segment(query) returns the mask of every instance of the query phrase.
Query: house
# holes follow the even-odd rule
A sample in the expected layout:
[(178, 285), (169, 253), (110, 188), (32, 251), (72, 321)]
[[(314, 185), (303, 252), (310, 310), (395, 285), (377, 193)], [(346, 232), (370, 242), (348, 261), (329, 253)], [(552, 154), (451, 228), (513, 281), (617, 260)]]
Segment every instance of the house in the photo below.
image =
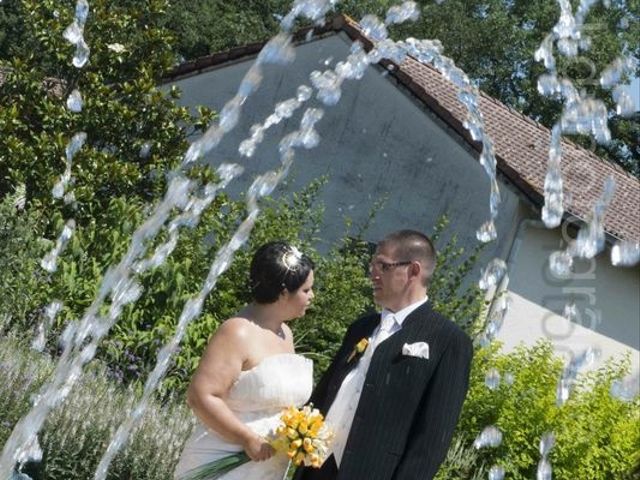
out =
[[(239, 124), (206, 158), (210, 163), (238, 162), (247, 168), (230, 192), (242, 193), (257, 173), (278, 167), (278, 141), (287, 133), (297, 129), (304, 107), (317, 106), (326, 113), (317, 126), (322, 143), (313, 150), (297, 150), (290, 188), (297, 189), (323, 174), (330, 177), (322, 198), (327, 210), (322, 236), (328, 241), (342, 236), (344, 215), (356, 222), (364, 222), (374, 202), (386, 197), (386, 203), (367, 232), (372, 241), (394, 229), (413, 228), (429, 232), (439, 215), (449, 213), (451, 229), (468, 248), (476, 245), (475, 231), (489, 218), (489, 182), (478, 160), (481, 147), (462, 126), (467, 113), (457, 98), (455, 87), (436, 70), (409, 57), (400, 66), (386, 60), (369, 68), (361, 81), (346, 81), (339, 104), (327, 108), (314, 98), (289, 119), (271, 128), (252, 158), (240, 157), (237, 146), (250, 135), (251, 125), (264, 122), (278, 102), (294, 96), (298, 85), (310, 85), (310, 72), (330, 68), (348, 55), (353, 41), (359, 41), (368, 49), (372, 45), (353, 21), (341, 15), (325, 27), (298, 32), (295, 38), (296, 61), (287, 67), (266, 65), (260, 89), (245, 102)], [(592, 345), (602, 351), (599, 361), (630, 351), (635, 372), (640, 371), (640, 266), (618, 268), (611, 266), (610, 249), (615, 240), (640, 241), (640, 182), (617, 166), (604, 161), (591, 152), (564, 139), (562, 171), (566, 195), (570, 197), (561, 227), (549, 230), (539, 221), (550, 140), (550, 130), (482, 93), (480, 104), (488, 134), (494, 142), (502, 200), (496, 224), (499, 238), (485, 249), (485, 261), (500, 256), (509, 266), (508, 290), (513, 301), (498, 338), (508, 350), (521, 342), (529, 344), (544, 336), (552, 340), (558, 352), (577, 353)], [(183, 90), (182, 104), (191, 106), (204, 105), (220, 111), (225, 102), (234, 96), (241, 81), (263, 44), (252, 44), (182, 64), (165, 81)], [(604, 220), (607, 237), (607, 249), (591, 261), (578, 261), (571, 277), (558, 279), (549, 271), (549, 253), (564, 248), (583, 219), (587, 219), (608, 175), (615, 178), (617, 189)], [(561, 315), (568, 303), (574, 301), (581, 314), (571, 321)]]

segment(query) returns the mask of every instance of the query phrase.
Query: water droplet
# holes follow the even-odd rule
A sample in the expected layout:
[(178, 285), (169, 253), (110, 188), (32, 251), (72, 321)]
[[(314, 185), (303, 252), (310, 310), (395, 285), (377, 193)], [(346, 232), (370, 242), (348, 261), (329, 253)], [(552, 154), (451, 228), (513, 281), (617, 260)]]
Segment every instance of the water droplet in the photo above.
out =
[(241, 105), (241, 101), (239, 97), (235, 97), (227, 102), (220, 113), (220, 118), (219, 125), (222, 131), (227, 132), (231, 131), (237, 125), (239, 118)]
[(73, 204), (76, 200), (75, 193), (73, 192), (68, 192), (64, 195), (63, 200), (64, 204), (67, 205)]
[(636, 110), (634, 101), (631, 95), (625, 90), (621, 86), (615, 91), (617, 92), (615, 96), (616, 100), (616, 113), (620, 116), (624, 117), (629, 116), (634, 114)]
[(76, 21), (74, 21), (67, 27), (63, 33), (63, 37), (71, 44), (76, 45), (82, 39), (83, 35), (83, 31)]
[(65, 350), (73, 340), (78, 329), (78, 323), (75, 321), (71, 321), (65, 328), (62, 334), (59, 338), (59, 345), (61, 349)]
[(54, 185), (54, 186), (52, 190), (52, 196), (57, 199), (62, 198), (64, 194), (65, 188), (65, 183), (61, 180)]
[(249, 139), (242, 141), (240, 145), (239, 146), (238, 151), (241, 155), (246, 157), (248, 158), (252, 157), (255, 152), (256, 148), (256, 143), (250, 139)]
[(470, 120), (465, 120), (463, 123), (464, 128), (468, 130), (471, 136), (474, 141), (481, 141), (483, 134), (483, 128), (481, 124), (474, 120), (468, 121)]
[(257, 90), (262, 80), (262, 75), (259, 68), (251, 68), (242, 80), (238, 89), (238, 95), (241, 97), (247, 97), (253, 93)]
[(479, 288), (483, 290), (487, 290), (492, 287), (498, 285), (506, 273), (507, 269), (506, 263), (501, 258), (494, 258), (483, 271), (481, 278), (479, 281)]
[(267, 43), (260, 52), (258, 56), (258, 63), (289, 64), (295, 59), (295, 51), (291, 44), (291, 37), (283, 33), (280, 33), (267, 42)]
[(497, 427), (493, 426), (488, 426), (478, 435), (474, 441), (474, 447), (477, 449), (488, 447), (496, 447), (500, 445), (502, 441), (502, 433)]
[(576, 240), (571, 253), (582, 258), (592, 258), (603, 249), (605, 241), (604, 226), (604, 216), (615, 191), (615, 181), (611, 175), (605, 182), (603, 193), (594, 206), (590, 221), (579, 230)]
[(623, 75), (628, 74), (632, 74), (636, 67), (636, 60), (631, 57), (619, 57), (612, 62), (603, 72), (599, 80), (602, 87), (607, 88), (613, 88), (621, 82)]
[(72, 112), (77, 113), (82, 111), (83, 105), (83, 101), (81, 93), (78, 89), (74, 89), (69, 96), (66, 103), (68, 109)]
[(546, 458), (542, 458), (539, 463), (537, 468), (536, 479), (539, 480), (552, 480), (552, 468), (550, 463)]
[(297, 100), (300, 102), (306, 102), (310, 98), (312, 93), (312, 89), (309, 87), (305, 85), (300, 85), (297, 89)]
[(487, 243), (496, 239), (497, 237), (497, 232), (495, 228), (495, 225), (493, 221), (487, 221), (478, 229), (476, 233), (476, 237), (480, 242)]
[(570, 321), (575, 321), (578, 316), (577, 306), (576, 306), (575, 302), (570, 302), (565, 305), (563, 313), (563, 317)]
[(385, 21), (385, 25), (397, 24), (402, 23), (408, 20), (414, 21), (418, 19), (420, 15), (419, 7), (416, 2), (411, 1), (407, 1), (398, 6), (394, 5), (388, 9)]
[(486, 374), (485, 379), (485, 385), (491, 390), (496, 390), (499, 386), (501, 378), (499, 371), (495, 368), (491, 368)]
[(632, 402), (640, 394), (640, 377), (636, 375), (634, 376), (628, 376), (624, 378), (613, 381), (610, 389), (610, 393), (613, 397), (625, 402)]
[(288, 99), (277, 104), (274, 110), (276, 114), (279, 118), (289, 118), (293, 115), (294, 111), (298, 108), (300, 104), (297, 99)]
[(601, 350), (596, 347), (589, 347), (581, 353), (572, 357), (568, 365), (563, 370), (561, 377), (558, 382), (556, 396), (557, 394), (557, 404), (562, 405), (567, 401), (573, 388), (576, 379), (580, 370), (589, 366), (594, 363), (597, 358), (601, 355)]
[(545, 177), (544, 191), (545, 203), (542, 210), (542, 219), (546, 227), (551, 229), (560, 225), (564, 211), (563, 204), (563, 183), (560, 171), (559, 158), (550, 160), (549, 168)]
[(29, 462), (39, 462), (42, 458), (42, 451), (39, 444), (38, 440), (37, 435), (33, 434), (25, 442), (23, 447), (18, 449), (15, 456), (17, 463), (22, 464)]
[(63, 305), (64, 304), (60, 301), (57, 300), (52, 302), (45, 308), (45, 314), (47, 318), (51, 321), (53, 321), (61, 309)]
[(374, 42), (380, 42), (384, 40), (388, 37), (388, 32), (386, 27), (380, 19), (374, 15), (368, 15), (364, 16), (360, 21), (359, 24), (365, 36)]
[(555, 436), (553, 432), (547, 432), (541, 437), (539, 448), (540, 454), (544, 457), (548, 456), (551, 451), (555, 445)]
[(139, 153), (139, 157), (143, 159), (145, 159), (149, 157), (152, 146), (152, 142), (145, 142), (141, 147)]
[(505, 471), (503, 467), (501, 466), (495, 465), (491, 467), (491, 468), (488, 475), (489, 480), (503, 480), (505, 475)]
[(43, 269), (51, 273), (57, 270), (57, 259), (72, 236), (75, 229), (75, 221), (71, 219), (66, 222), (66, 224), (56, 242), (56, 244), (53, 250), (43, 257), (41, 261), (41, 265)]
[(316, 97), (326, 105), (336, 105), (341, 97), (341, 89), (340, 87), (342, 82), (341, 78), (333, 70), (325, 70), (324, 72), (314, 71), (310, 74), (310, 79), (314, 87), (318, 90)]
[(503, 381), (506, 385), (510, 386), (514, 384), (515, 378), (514, 374), (510, 372), (506, 372), (503, 377)]
[(66, 152), (67, 161), (71, 161), (77, 152), (81, 149), (85, 142), (87, 138), (87, 134), (84, 132), (79, 132), (74, 135), (71, 140), (68, 144), (66, 148)]
[(555, 60), (552, 53), (553, 49), (553, 35), (549, 34), (543, 41), (539, 47), (534, 54), (534, 59), (539, 62), (539, 61), (543, 61), (544, 65), (547, 70), (555, 70)]
[(77, 22), (81, 25), (85, 24), (88, 17), (89, 9), (89, 5), (87, 0), (78, 0), (76, 4), (75, 11), (75, 18)]
[(80, 39), (76, 45), (76, 50), (74, 56), (72, 60), (73, 65), (77, 68), (81, 68), (85, 66), (88, 61), (89, 57), (90, 50), (84, 39)]
[(611, 134), (608, 125), (608, 110), (603, 101), (595, 98), (588, 97), (586, 98), (581, 98), (577, 101), (567, 104), (563, 110), (560, 122), (563, 132), (574, 134), (591, 134), (600, 143), (608, 143), (611, 139)]
[(640, 242), (636, 242), (625, 240), (616, 243), (611, 250), (611, 261), (614, 266), (633, 266), (639, 262), (640, 262)]
[(537, 89), (540, 94), (546, 96), (551, 96), (555, 94), (560, 92), (560, 84), (557, 77), (555, 73), (546, 73), (548, 74), (543, 74), (538, 77)]
[(571, 273), (571, 269), (573, 265), (573, 258), (571, 254), (565, 251), (554, 251), (549, 257), (549, 264), (550, 270), (554, 276), (560, 278), (564, 278), (568, 277)]

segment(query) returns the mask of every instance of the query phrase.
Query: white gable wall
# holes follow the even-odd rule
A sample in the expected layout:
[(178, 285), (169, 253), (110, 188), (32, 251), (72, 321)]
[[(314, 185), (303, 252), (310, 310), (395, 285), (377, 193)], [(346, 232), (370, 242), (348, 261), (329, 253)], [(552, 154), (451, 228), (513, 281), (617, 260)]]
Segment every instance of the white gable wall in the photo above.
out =
[[(603, 354), (594, 366), (599, 365), (611, 356), (621, 358), (628, 350), (631, 354), (633, 368), (636, 374), (640, 369), (640, 267), (628, 268), (616, 268), (611, 265), (609, 248), (592, 260), (576, 260), (573, 274), (566, 278), (558, 278), (550, 271), (548, 261), (544, 261), (554, 251), (566, 248), (566, 243), (570, 238), (565, 229), (548, 230), (537, 222), (525, 222), (520, 229), (509, 260), (509, 291), (513, 301), (499, 337), (508, 351), (521, 342), (532, 344), (542, 337), (552, 340), (558, 353), (569, 356), (579, 354), (590, 346), (599, 348)], [(579, 314), (575, 322), (570, 322), (562, 317), (565, 305), (573, 300)]]
[[(369, 232), (368, 238), (375, 240), (394, 229), (409, 228), (430, 231), (440, 214), (451, 212), (451, 232), (456, 232), (464, 244), (475, 245), (475, 230), (489, 218), (489, 183), (483, 169), (471, 154), (469, 148), (450, 131), (444, 129), (441, 123), (395, 86), (379, 67), (371, 67), (361, 81), (344, 82), (342, 99), (338, 105), (326, 107), (314, 99), (305, 105), (325, 109), (324, 118), (316, 125), (322, 141), (314, 150), (297, 150), (291, 189), (297, 189), (322, 175), (330, 175), (322, 200), (326, 206), (326, 224), (322, 234), (326, 240), (340, 239), (344, 230), (343, 216), (348, 216), (358, 223), (364, 222), (375, 201), (388, 196), (388, 201)], [(294, 96), (298, 85), (310, 85), (309, 74), (314, 70), (325, 70), (325, 60), (332, 59), (331, 66), (348, 55), (350, 42), (347, 36), (334, 35), (324, 39), (299, 45), (294, 65), (287, 68), (267, 66), (262, 86), (245, 104), (239, 124), (207, 158), (216, 165), (223, 161), (234, 161), (246, 166), (246, 173), (229, 190), (237, 194), (244, 191), (256, 174), (278, 166), (277, 143), (282, 136), (298, 128), (303, 108), (291, 119), (269, 130), (263, 143), (252, 159), (241, 158), (237, 153), (239, 142), (248, 137), (251, 124), (262, 122), (273, 112), (275, 103)], [(220, 111), (225, 102), (232, 97), (253, 60), (248, 60), (175, 82), (184, 91), (182, 103), (188, 105), (204, 104)], [(512, 228), (518, 217), (518, 200), (516, 195), (504, 187), (500, 216), (496, 224), (502, 240), (488, 249), (487, 257), (505, 254)]]

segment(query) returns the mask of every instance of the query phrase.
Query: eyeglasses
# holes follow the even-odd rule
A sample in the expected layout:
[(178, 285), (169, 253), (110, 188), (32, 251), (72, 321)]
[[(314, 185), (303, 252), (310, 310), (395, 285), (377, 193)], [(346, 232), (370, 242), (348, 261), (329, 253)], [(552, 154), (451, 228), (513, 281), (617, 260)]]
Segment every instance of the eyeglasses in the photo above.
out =
[(393, 268), (400, 266), (411, 265), (412, 261), (386, 262), (379, 260), (373, 261), (369, 264), (369, 271), (378, 271), (387, 272)]

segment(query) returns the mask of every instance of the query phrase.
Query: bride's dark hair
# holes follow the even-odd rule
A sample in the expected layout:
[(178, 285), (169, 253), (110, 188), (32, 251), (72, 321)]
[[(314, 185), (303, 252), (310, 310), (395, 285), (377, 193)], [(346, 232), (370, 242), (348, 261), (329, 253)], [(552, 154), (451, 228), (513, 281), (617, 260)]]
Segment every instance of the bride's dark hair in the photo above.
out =
[(250, 268), (250, 285), (253, 298), (257, 303), (272, 303), (277, 300), (281, 292), (285, 289), (290, 292), (294, 292), (301, 287), (314, 267), (312, 260), (306, 255), (302, 253), (295, 247), (283, 241), (273, 241), (265, 244), (258, 248), (253, 257)]

